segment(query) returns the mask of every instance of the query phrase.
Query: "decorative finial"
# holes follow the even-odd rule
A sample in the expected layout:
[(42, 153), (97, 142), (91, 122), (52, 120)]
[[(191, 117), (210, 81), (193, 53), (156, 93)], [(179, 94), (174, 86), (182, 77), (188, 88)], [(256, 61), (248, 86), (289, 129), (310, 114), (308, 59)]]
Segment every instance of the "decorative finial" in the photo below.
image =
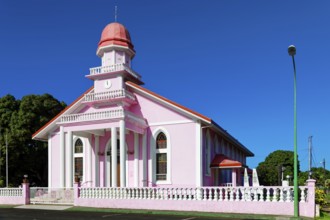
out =
[(115, 22), (117, 22), (117, 4), (115, 7)]

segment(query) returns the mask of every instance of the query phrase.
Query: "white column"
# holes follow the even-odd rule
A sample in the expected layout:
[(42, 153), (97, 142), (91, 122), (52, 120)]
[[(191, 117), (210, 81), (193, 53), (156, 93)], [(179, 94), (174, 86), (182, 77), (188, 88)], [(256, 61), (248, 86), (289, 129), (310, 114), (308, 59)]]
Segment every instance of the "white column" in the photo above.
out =
[(52, 188), (52, 149), (51, 134), (49, 134), (48, 137), (48, 188)]
[(60, 182), (59, 186), (60, 188), (64, 188), (65, 186), (65, 135), (63, 126), (60, 126), (60, 159), (59, 163), (60, 169)]
[(143, 185), (144, 187), (148, 186), (147, 179), (147, 144), (146, 146), (147, 140), (147, 132), (145, 129), (145, 131), (142, 138), (142, 153), (143, 169)]
[(126, 185), (126, 172), (125, 174), (126, 168), (126, 147), (125, 134), (126, 136), (125, 129), (125, 122), (124, 120), (120, 120), (119, 124), (120, 126), (120, 163), (120, 187), (125, 187)]
[(87, 172), (88, 176), (87, 181), (87, 185), (90, 187), (92, 187), (92, 158), (92, 148), (91, 135), (89, 135), (89, 137), (87, 139), (88, 144), (87, 147), (88, 151), (87, 160)]
[(235, 187), (236, 187), (237, 183), (236, 185), (237, 181), (237, 174), (236, 176), (237, 169), (233, 168), (232, 169), (232, 186)]
[[(112, 127), (111, 130), (111, 163), (112, 161), (111, 167), (112, 171), (111, 182), (112, 180), (111, 186), (114, 187), (118, 187), (117, 184), (117, 129), (116, 127)], [(107, 172), (109, 172), (108, 169)]]
[(94, 176), (94, 187), (97, 187), (101, 186), (99, 184), (100, 175), (99, 177), (99, 154), (98, 156), (99, 150), (99, 136), (96, 135), (94, 136), (95, 140), (95, 144), (94, 159), (95, 163)]
[(195, 129), (196, 137), (196, 173), (195, 171), (196, 179), (196, 187), (201, 187), (203, 183), (202, 178), (202, 135), (201, 124), (199, 120), (198, 122), (197, 120)]
[(67, 145), (66, 145), (68, 149), (68, 154), (66, 158), (66, 162), (67, 168), (66, 166), (67, 174), (67, 186), (68, 188), (73, 187), (73, 136), (72, 131), (68, 131), (67, 134)]
[(134, 133), (134, 187), (139, 187), (139, 180), (138, 182), (139, 176), (139, 135), (138, 133)]

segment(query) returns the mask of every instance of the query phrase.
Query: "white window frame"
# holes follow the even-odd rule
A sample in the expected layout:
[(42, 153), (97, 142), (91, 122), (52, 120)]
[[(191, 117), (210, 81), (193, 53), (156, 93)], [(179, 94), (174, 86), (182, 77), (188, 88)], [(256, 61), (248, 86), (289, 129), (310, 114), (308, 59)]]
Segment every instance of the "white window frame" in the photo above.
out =
[[(150, 153), (151, 155), (150, 156), (152, 164), (151, 168), (152, 178), (152, 183), (154, 183), (157, 185), (172, 184), (171, 175), (171, 141), (169, 133), (165, 128), (161, 127), (159, 127), (153, 131), (152, 136), (150, 142), (151, 149)], [(166, 180), (156, 180), (156, 154), (159, 153), (166, 153), (167, 155), (167, 171)], [(156, 141), (157, 137), (162, 131), (165, 135), (167, 140), (167, 148), (165, 149), (156, 149)]]
[[(75, 158), (77, 158), (82, 157), (82, 161), (83, 165), (82, 170), (83, 168), (83, 178), (79, 181), (82, 183), (86, 182), (85, 181), (86, 172), (85, 165), (86, 167), (85, 160), (85, 152), (86, 154), (85, 143), (84, 138), (80, 137), (74, 137), (73, 142), (73, 161), (72, 165), (73, 165), (72, 169), (73, 177), (73, 182), (75, 178)], [(79, 138), (80, 139), (83, 145), (83, 153), (75, 153), (75, 146), (76, 142)]]

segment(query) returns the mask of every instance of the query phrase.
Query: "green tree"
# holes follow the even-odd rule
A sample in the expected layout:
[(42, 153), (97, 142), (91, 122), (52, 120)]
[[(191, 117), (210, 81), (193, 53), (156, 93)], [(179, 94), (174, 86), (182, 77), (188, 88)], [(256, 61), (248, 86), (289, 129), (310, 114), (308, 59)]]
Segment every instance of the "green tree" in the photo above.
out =
[[(266, 157), (264, 162), (259, 163), (258, 167), (257, 168), (260, 184), (267, 186), (275, 185), (279, 185), (281, 184), (282, 172), (282, 168), (283, 170), (283, 176), (285, 180), (287, 175), (291, 176), (291, 180), (292, 182), (293, 172), (293, 155), (294, 155), (292, 151), (277, 150), (271, 153)], [(298, 172), (299, 170), (299, 160), (298, 162)]]
[(4, 177), (4, 170), (5, 134), (7, 137), (8, 144), (9, 168), (9, 183), (16, 186), (20, 184), (24, 174), (28, 174), (31, 183), (40, 186), (47, 186), (47, 167), (48, 163), (47, 150), (47, 143), (31, 140), (32, 134), (55, 116), (66, 106), (65, 103), (59, 101), (49, 94), (45, 94), (43, 95), (31, 95), (25, 96), (20, 100), (15, 100), (15, 98), (9, 95), (2, 98), (0, 98), (0, 119), (5, 118), (0, 122), (0, 126), (3, 128), (0, 140), (0, 146), (2, 151), (1, 166), (1, 173)]
[[(311, 168), (312, 172), (311, 178), (315, 180), (316, 180), (316, 186), (321, 188), (326, 187), (326, 180), (329, 179), (330, 179), (330, 171), (328, 170), (324, 170), (324, 168), (320, 167), (313, 167)], [(305, 171), (305, 172), (300, 173), (299, 178), (299, 182), (302, 183), (306, 182), (307, 178), (308, 180), (308, 175), (309, 171)]]

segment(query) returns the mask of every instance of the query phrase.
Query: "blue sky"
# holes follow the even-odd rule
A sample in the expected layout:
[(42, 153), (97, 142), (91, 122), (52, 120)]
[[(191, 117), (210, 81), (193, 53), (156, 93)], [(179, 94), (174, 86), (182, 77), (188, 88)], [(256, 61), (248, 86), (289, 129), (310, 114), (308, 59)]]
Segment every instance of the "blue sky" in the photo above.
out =
[(69, 0), (32, 0), (28, 1), (8, 0), (0, 0), (0, 64), (1, 68), (0, 97), (10, 93), (19, 99), (24, 95), (50, 93), (56, 98), (69, 104), (92, 85), (92, 81), (83, 76), (88, 75), (90, 67), (100, 66), (100, 60), (95, 54), (102, 29), (109, 23), (114, 21), (114, 6), (118, 4), (118, 21), (126, 26), (130, 33), (137, 52), (133, 62), (133, 69), (141, 74), (146, 88), (210, 117), (255, 153), (255, 157), (248, 159), (248, 165), (253, 168), (270, 153), (278, 149), (293, 150), (293, 69), (291, 57), (287, 54), (287, 47), (293, 43), (297, 48), (296, 62), (297, 68), (298, 152), (302, 170), (308, 170), (308, 136), (313, 135), (313, 166), (320, 166), (324, 157), (329, 170), (327, 158), (330, 153), (329, 139), (330, 127), (330, 75), (329, 71), (330, 31), (330, 1), (271, 0), (267, 1), (223, 0), (168, 0), (164, 1), (144, 0), (137, 1), (131, 0)]

